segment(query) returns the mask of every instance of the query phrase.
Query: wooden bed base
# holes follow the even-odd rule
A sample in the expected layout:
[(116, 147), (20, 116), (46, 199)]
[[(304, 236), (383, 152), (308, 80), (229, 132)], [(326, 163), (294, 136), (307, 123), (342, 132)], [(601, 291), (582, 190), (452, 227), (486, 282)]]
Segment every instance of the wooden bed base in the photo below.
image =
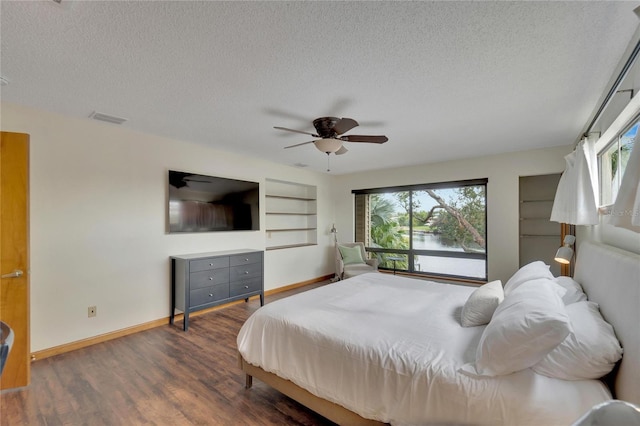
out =
[(374, 420), (366, 419), (351, 411), (341, 406), (318, 397), (293, 383), (274, 374), (266, 371), (245, 361), (239, 353), (238, 355), (239, 365), (246, 374), (246, 388), (251, 388), (253, 376), (258, 379), (303, 405), (339, 425), (376, 425), (380, 426), (387, 424)]

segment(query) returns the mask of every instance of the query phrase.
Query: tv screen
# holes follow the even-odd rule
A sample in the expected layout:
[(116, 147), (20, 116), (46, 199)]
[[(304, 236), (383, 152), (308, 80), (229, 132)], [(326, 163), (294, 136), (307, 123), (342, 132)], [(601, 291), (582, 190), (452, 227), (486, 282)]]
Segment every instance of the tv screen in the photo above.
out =
[(204, 232), (250, 230), (259, 230), (259, 183), (226, 178), (202, 175), (185, 172), (169, 170), (168, 177), (168, 217), (170, 233), (189, 232)]

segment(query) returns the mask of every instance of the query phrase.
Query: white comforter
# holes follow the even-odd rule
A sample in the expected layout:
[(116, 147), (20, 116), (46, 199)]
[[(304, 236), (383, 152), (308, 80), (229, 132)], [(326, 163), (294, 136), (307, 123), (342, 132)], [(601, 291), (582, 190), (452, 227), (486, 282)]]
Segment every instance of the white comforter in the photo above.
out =
[(474, 361), (476, 346), (484, 327), (463, 328), (460, 324), (460, 310), (474, 288), (405, 278), (372, 272), (266, 304), (252, 315), (243, 326), (237, 338), (238, 349), (246, 361), (293, 382), (317, 396), (341, 405), (363, 417), (399, 425), (423, 425), (429, 423), (501, 424), (510, 425), (569, 425), (597, 403), (610, 399), (610, 394), (599, 381), (564, 381), (541, 376), (529, 369), (497, 378), (473, 378), (457, 371), (463, 364)]

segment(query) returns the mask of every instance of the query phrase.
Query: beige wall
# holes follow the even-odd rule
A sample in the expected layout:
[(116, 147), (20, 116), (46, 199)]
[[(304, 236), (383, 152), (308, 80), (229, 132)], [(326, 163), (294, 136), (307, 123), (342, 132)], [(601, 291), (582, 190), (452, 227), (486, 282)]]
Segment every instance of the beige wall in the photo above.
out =
[[(194, 234), (169, 234), (165, 233), (166, 172), (171, 169), (261, 182), (261, 203), (264, 207), (264, 180), (271, 178), (311, 184), (318, 186), (318, 246), (265, 252), (265, 288), (270, 289), (311, 279), (333, 273), (330, 229), (333, 215), (330, 190), (331, 176), (235, 155), (187, 142), (134, 132), (126, 128), (85, 119), (75, 119), (4, 103), (2, 107), (2, 130), (30, 134), (30, 150), (31, 350), (37, 351), (166, 317), (170, 311), (170, 255), (242, 248), (265, 249), (264, 214), (261, 219), (261, 231), (250, 231)], [(87, 318), (87, 307), (97, 305), (97, 318)]]
[(569, 145), (560, 147), (497, 155), (457, 161), (429, 164), (418, 166), (339, 176), (333, 196), (336, 206), (336, 226), (339, 232), (339, 241), (350, 241), (353, 237), (353, 197), (350, 190), (368, 188), (482, 178), (488, 178), (487, 191), (487, 243), (489, 280), (502, 279), (504, 283), (518, 268), (519, 262), (518, 250), (519, 212), (518, 192), (519, 188), (519, 177), (563, 172), (565, 163), (564, 156), (573, 148)]

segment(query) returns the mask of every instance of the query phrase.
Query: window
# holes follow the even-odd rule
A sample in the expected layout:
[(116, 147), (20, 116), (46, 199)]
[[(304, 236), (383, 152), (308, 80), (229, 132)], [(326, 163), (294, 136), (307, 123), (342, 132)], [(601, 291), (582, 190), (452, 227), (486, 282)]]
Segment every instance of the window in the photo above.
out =
[(378, 258), (380, 268), (420, 274), (480, 280), (487, 280), (486, 225), (486, 178), (477, 180), (415, 185), (402, 187), (355, 190), (355, 213), (356, 241), (364, 242), (368, 253)]
[(640, 119), (636, 118), (631, 126), (628, 127), (598, 154), (598, 158), (600, 174), (600, 201), (601, 205), (610, 205), (614, 203), (619, 189), (622, 178), (640, 126)]

